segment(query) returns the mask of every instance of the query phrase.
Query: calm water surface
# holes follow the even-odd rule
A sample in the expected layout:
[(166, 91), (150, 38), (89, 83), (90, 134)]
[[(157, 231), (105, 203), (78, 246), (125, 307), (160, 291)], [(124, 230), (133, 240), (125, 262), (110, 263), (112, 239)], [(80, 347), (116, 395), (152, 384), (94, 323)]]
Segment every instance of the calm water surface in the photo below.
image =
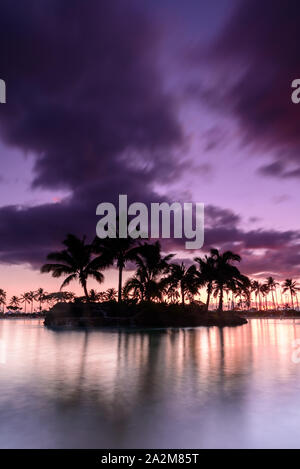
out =
[(57, 332), (45, 329), (38, 320), (1, 320), (0, 327), (1, 362), (0, 367), (0, 448), (161, 448), (300, 447), (300, 365), (292, 362), (293, 341), (300, 337), (300, 320), (251, 320), (248, 325), (236, 328), (204, 328), (147, 332), (69, 331)]

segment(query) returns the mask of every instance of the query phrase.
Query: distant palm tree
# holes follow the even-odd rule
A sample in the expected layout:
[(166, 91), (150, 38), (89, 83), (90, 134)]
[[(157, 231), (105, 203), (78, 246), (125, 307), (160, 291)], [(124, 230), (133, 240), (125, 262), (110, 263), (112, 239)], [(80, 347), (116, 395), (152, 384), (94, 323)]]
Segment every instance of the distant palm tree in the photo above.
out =
[(173, 285), (169, 285), (166, 289), (165, 294), (166, 292), (166, 296), (169, 301), (174, 304), (174, 303), (178, 303), (178, 301), (180, 297), (180, 295), (177, 288), (176, 289)]
[(20, 301), (18, 297), (16, 296), (12, 296), (11, 300), (10, 301), (9, 306), (13, 309), (19, 309), (20, 307)]
[(276, 282), (274, 278), (270, 276), (271, 277), (268, 277), (266, 281), (266, 286), (267, 284), (268, 288), (272, 295), (272, 301), (274, 310), (276, 307), (276, 305), (274, 295), (274, 290), (276, 294), (276, 287), (278, 286), (278, 282)]
[(35, 297), (35, 293), (33, 291), (29, 291), (31, 292), (28, 292), (29, 298), (31, 305), (31, 313), (33, 313), (33, 306)]
[(6, 302), (6, 292), (2, 289), (0, 289), (0, 305), (2, 305), (2, 311), (4, 314), (4, 309)]
[(102, 239), (96, 238), (94, 242), (95, 248), (95, 252), (100, 253), (101, 263), (106, 266), (114, 265), (113, 264), (115, 260), (116, 262), (119, 273), (118, 280), (118, 302), (121, 302), (122, 298), (122, 281), (123, 271), (125, 267), (127, 262), (136, 260), (136, 250), (135, 248), (136, 240), (129, 236), (126, 238), (119, 238), (117, 233), (117, 238), (108, 238)]
[(297, 295), (297, 293), (300, 289), (298, 286), (298, 283), (292, 279), (286, 279), (283, 284), (282, 286), (283, 288), (283, 293), (289, 291), (291, 298), (292, 309), (294, 309), (294, 307), (293, 296)]
[(199, 278), (197, 275), (197, 271), (195, 266), (193, 265), (187, 268), (183, 263), (179, 264), (170, 264), (170, 275), (166, 279), (167, 283), (174, 288), (179, 288), (181, 295), (181, 301), (183, 306), (185, 303), (185, 296), (189, 294), (194, 295), (198, 292), (199, 286)]
[(115, 301), (117, 297), (117, 292), (114, 288), (110, 288), (108, 289), (107, 289), (105, 293), (105, 297), (107, 301)]
[(87, 301), (89, 301), (89, 297), (87, 287), (87, 281), (88, 277), (94, 278), (97, 282), (102, 283), (104, 279), (103, 275), (99, 270), (104, 267), (99, 257), (95, 258), (93, 254), (94, 245), (86, 244), (85, 238), (80, 239), (74, 235), (69, 234), (63, 243), (67, 247), (64, 250), (51, 253), (46, 258), (51, 261), (55, 261), (55, 263), (48, 263), (42, 266), (41, 271), (43, 273), (47, 273), (52, 272), (52, 276), (56, 278), (67, 275), (67, 277), (61, 285), (61, 289), (68, 285), (73, 280), (77, 279), (82, 286)]
[(42, 309), (42, 306), (45, 301), (45, 297), (49, 294), (42, 288), (39, 288), (34, 294), (34, 298), (38, 303), (39, 301), (39, 310), (41, 313)]
[(30, 304), (31, 302), (31, 297), (30, 292), (27, 292), (23, 293), (20, 297), (20, 302), (23, 303), (24, 303), (24, 311), (26, 314), (27, 308), (27, 304)]
[(89, 298), (91, 302), (96, 302), (100, 301), (101, 296), (101, 292), (97, 292), (95, 289), (91, 289), (89, 292)]
[[(255, 296), (255, 305), (257, 310), (260, 309), (261, 309), (260, 294), (260, 284), (258, 281), (254, 280), (253, 280), (251, 284), (251, 291), (254, 292)], [(256, 300), (259, 299), (259, 302)]]
[(260, 292), (264, 301), (264, 307), (266, 311), (268, 308), (268, 295), (270, 290), (268, 285), (266, 284), (261, 284), (260, 288)]

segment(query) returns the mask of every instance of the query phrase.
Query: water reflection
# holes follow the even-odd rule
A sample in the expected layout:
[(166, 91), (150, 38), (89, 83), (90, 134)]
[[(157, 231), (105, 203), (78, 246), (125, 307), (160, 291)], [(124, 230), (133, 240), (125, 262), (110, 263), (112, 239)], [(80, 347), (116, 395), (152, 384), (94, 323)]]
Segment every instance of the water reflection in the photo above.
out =
[(70, 448), (101, 447), (117, 448), (160, 447), (297, 447), (300, 422), (300, 366), (291, 361), (293, 339), (300, 338), (300, 324), (294, 320), (251, 320), (247, 326), (235, 328), (205, 328), (144, 332), (80, 331), (55, 332), (45, 329), (39, 321), (0, 320), (0, 338), (5, 342), (7, 362), (0, 366), (1, 391), (0, 396), (0, 447), (66, 447)]

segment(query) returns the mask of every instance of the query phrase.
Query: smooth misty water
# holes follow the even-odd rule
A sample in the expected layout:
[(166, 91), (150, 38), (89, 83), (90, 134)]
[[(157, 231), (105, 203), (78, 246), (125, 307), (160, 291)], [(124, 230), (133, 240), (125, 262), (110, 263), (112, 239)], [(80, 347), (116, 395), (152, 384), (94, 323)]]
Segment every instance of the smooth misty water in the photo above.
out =
[(146, 332), (70, 331), (57, 332), (45, 329), (38, 320), (1, 320), (0, 324), (1, 358), (5, 363), (0, 364), (0, 448), (153, 448), (252, 447), (300, 447), (300, 365), (292, 362), (293, 341), (300, 337), (300, 320), (252, 320), (248, 325), (236, 328), (205, 328)]

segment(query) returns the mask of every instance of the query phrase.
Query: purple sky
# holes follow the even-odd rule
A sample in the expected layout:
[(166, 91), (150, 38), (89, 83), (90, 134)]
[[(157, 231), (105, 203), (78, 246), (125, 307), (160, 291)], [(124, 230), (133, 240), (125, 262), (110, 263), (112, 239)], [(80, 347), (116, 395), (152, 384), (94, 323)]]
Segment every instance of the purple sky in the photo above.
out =
[[(298, 247), (300, 235), (298, 218), (300, 165), (300, 107), (291, 103), (291, 81), (300, 76), (297, 45), (300, 4), (295, 0), (284, 3), (280, 0), (215, 0), (205, 1), (147, 0), (131, 1), (65, 0), (30, 0), (14, 5), (12, 1), (2, 0), (0, 6), (0, 77), (7, 83), (7, 103), (0, 106), (0, 196), (0, 286), (12, 293), (43, 285), (56, 290), (59, 282), (40, 276), (37, 270), (48, 251), (58, 248), (67, 231), (94, 237), (96, 224), (95, 207), (101, 201), (115, 201), (119, 193), (127, 193), (130, 200), (149, 202), (160, 200), (205, 202), (206, 208), (205, 251), (212, 246), (233, 249), (243, 255), (242, 270), (252, 276), (299, 277), (300, 251)], [(107, 277), (107, 286), (115, 279), (113, 271)], [(179, 257), (187, 257), (187, 252), (179, 252)]]

